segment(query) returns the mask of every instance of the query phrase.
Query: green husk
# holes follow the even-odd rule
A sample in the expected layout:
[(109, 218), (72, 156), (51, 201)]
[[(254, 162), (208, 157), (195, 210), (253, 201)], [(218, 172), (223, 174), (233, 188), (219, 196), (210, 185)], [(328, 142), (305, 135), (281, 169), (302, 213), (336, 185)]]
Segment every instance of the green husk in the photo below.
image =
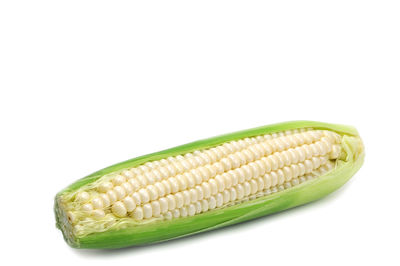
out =
[[(55, 200), (55, 210), (57, 225), (62, 231), (65, 239), (70, 246), (77, 248), (95, 248), (109, 249), (158, 242), (211, 230), (238, 223), (301, 205), (318, 199), (336, 190), (349, 180), (362, 165), (364, 157), (364, 150), (363, 145), (356, 129), (350, 126), (332, 124), (310, 121), (292, 121), (240, 131), (190, 143), (162, 151), (138, 157), (103, 169), (75, 182), (57, 194)], [(129, 225), (121, 228), (112, 228), (104, 232), (93, 233), (82, 236), (76, 236), (73, 232), (61, 204), (61, 198), (76, 191), (83, 186), (90, 184), (102, 177), (113, 172), (141, 165), (149, 161), (153, 161), (194, 151), (213, 147), (229, 141), (265, 134), (310, 127), (314, 129), (324, 129), (333, 131), (342, 135), (342, 145), (346, 155), (344, 159), (338, 160), (335, 169), (320, 177), (295, 186), (286, 190), (228, 207), (213, 210), (190, 217), (183, 217), (170, 220), (156, 220), (152, 222)]]

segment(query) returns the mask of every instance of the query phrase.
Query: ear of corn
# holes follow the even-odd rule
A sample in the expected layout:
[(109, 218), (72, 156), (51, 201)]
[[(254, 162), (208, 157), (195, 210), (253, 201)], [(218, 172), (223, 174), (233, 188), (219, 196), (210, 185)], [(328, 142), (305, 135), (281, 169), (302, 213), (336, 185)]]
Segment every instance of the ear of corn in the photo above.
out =
[(94, 173), (74, 183), (56, 195), (55, 202), (55, 212), (58, 226), (62, 231), (66, 242), (75, 248), (116, 248), (162, 241), (230, 225), (300, 205), (320, 198), (339, 188), (361, 167), (364, 156), (364, 148), (356, 130), (347, 126), (308, 121), (296, 121), (283, 123), (246, 130), (198, 141), (163, 151), (143, 156), (117, 164)]

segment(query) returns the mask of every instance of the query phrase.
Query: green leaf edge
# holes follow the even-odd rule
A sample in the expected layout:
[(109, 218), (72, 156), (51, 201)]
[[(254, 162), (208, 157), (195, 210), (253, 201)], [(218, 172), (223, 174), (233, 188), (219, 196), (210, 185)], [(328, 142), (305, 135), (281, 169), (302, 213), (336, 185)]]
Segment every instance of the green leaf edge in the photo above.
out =
[[(312, 180), (287, 190), (229, 207), (215, 210), (189, 217), (174, 219), (170, 221), (166, 221), (144, 224), (138, 226), (92, 234), (82, 237), (67, 237), (63, 231), (64, 238), (71, 247), (78, 248), (111, 249), (159, 242), (211, 230), (238, 223), (287, 209), (316, 200), (332, 192), (347, 182), (362, 165), (364, 158), (364, 149), (359, 147), (361, 141), (356, 143), (348, 138), (344, 144), (347, 151), (347, 159), (333, 171), (317, 179)], [(357, 130), (351, 126), (312, 121), (289, 121), (235, 132), (197, 141), (154, 153), (149, 154), (131, 159), (111, 166), (98, 171), (75, 182), (57, 194), (55, 200), (55, 208), (57, 227), (61, 228), (61, 222), (58, 200), (64, 193), (72, 192), (89, 183), (93, 182), (106, 174), (130, 167), (134, 167), (149, 161), (159, 160), (171, 156), (182, 154), (196, 150), (210, 148), (228, 141), (287, 130), (311, 127), (317, 129), (323, 129), (332, 130), (338, 133), (350, 136), (359, 136)]]

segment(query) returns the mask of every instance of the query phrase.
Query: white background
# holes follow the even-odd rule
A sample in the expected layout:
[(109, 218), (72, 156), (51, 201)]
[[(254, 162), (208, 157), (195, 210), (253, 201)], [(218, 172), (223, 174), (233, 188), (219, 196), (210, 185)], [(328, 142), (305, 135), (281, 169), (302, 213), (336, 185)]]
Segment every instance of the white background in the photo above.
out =
[[(1, 1), (0, 6), (0, 92), (1, 242), (1, 265), (31, 262), (52, 265), (78, 265), (92, 261), (98, 265), (234, 265), (398, 265), (399, 237), (399, 135), (400, 43), (400, 7), (398, 1), (206, 1)], [(73, 181), (103, 167), (137, 156), (207, 137), (266, 124), (297, 119), (305, 119), (354, 125), (365, 141), (367, 154), (364, 166), (344, 188), (318, 202), (237, 226), (161, 244), (111, 251), (75, 250), (66, 245), (55, 225), (52, 209), (54, 195)]]

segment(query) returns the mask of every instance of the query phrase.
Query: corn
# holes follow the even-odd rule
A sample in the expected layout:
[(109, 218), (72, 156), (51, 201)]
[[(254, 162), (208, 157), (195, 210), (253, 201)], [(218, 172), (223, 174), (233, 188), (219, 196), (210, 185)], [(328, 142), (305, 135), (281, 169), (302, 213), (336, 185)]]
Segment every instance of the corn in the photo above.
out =
[[(357, 133), (353, 128), (316, 122), (301, 121), (284, 123), (230, 134), (193, 143), (119, 164), (89, 176), (56, 195), (55, 209), (58, 227), (62, 230), (65, 238), (71, 246), (81, 248), (113, 248), (155, 242), (238, 222), (302, 204), (326, 195), (347, 181), (363, 163), (363, 146)], [(277, 209), (271, 207), (274, 201), (281, 201), (281, 207)], [(192, 226), (179, 226), (190, 222)], [(333, 174), (340, 173), (340, 178)], [(254, 214), (249, 215), (253, 209)]]

